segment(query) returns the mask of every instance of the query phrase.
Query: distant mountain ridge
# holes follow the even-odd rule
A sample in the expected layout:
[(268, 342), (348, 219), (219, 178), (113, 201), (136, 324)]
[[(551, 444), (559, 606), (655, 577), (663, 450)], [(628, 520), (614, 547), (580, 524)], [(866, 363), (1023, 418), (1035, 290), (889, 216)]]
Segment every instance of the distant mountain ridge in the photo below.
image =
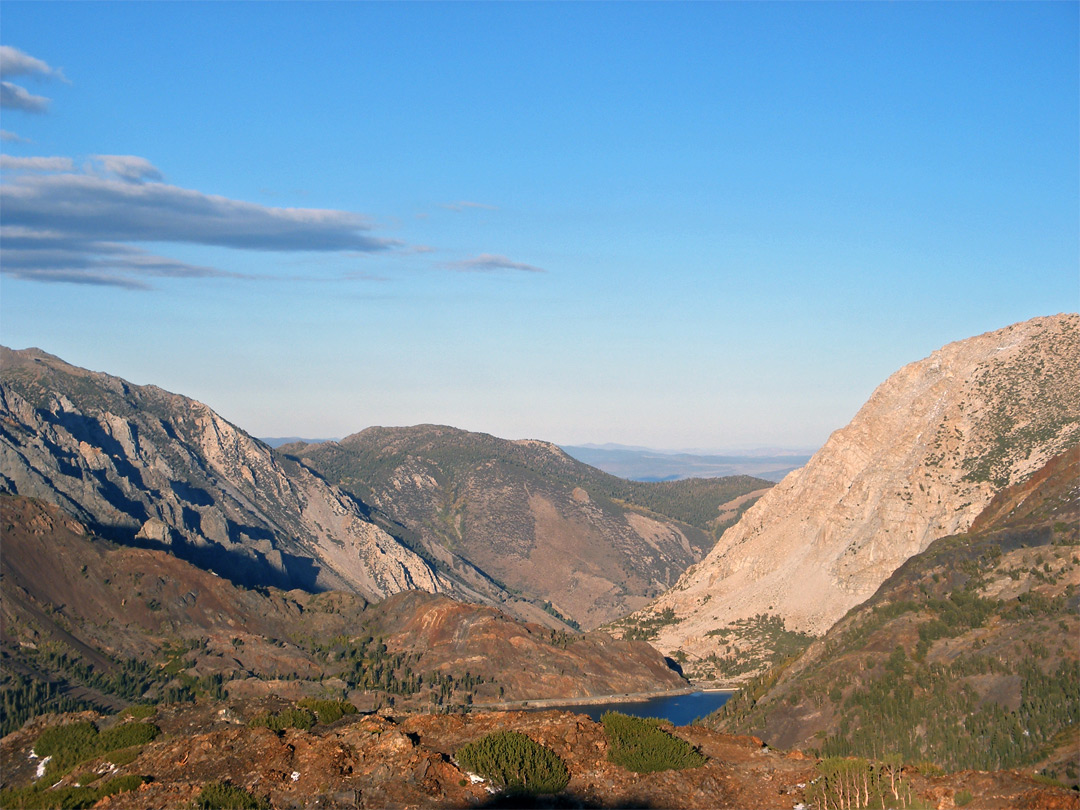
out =
[(1035, 319), (949, 345), (898, 371), (878, 388), (848, 426), (836, 432), (804, 468), (788, 475), (726, 532), (704, 561), (690, 568), (674, 587), (623, 626), (653, 628), (660, 649), (685, 656), (690, 673), (723, 675), (730, 665), (756, 653), (764, 667), (769, 651), (760, 649), (763, 616), (782, 621), (788, 630), (820, 635), (852, 607), (869, 597), (898, 566), (938, 538), (966, 530), (999, 490), (1032, 474), (1051, 457), (1080, 442), (1080, 387), (1075, 384), (1080, 362), (1080, 315), (1065, 314)]
[(338, 441), (312, 445), (285, 445), (280, 449), (395, 521), (410, 533), (411, 543), (436, 560), (452, 552), (486, 573), (507, 589), (551, 604), (553, 610), (587, 627), (595, 627), (642, 605), (665, 588), (712, 547), (721, 524), (731, 522), (771, 484), (748, 476), (649, 484), (622, 480), (575, 460), (553, 444), (534, 440), (511, 441), (436, 424), (407, 427), (373, 427)]
[(303, 443), (314, 444), (330, 441), (335, 441), (339, 437), (327, 438), (305, 438), (297, 436), (289, 436), (287, 437), (259, 437), (259, 440), (271, 447), (276, 448), (286, 444), (301, 442)]

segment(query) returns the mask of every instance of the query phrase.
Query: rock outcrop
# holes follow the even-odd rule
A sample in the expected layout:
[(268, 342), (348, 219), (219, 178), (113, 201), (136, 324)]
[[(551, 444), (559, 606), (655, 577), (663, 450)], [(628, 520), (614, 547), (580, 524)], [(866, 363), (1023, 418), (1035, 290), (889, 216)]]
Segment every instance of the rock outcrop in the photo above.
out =
[(14, 351), (4, 348), (0, 360), (0, 490), (53, 502), (109, 539), (154, 544), (248, 585), (272, 585), (320, 590), (339, 587), (376, 599), (405, 589), (444, 590), (448, 584), (423, 559), (367, 519), (360, 504), (301, 465), (282, 457), (199, 402), (150, 386), (137, 386), (115, 377), (74, 367), (37, 349)]
[(821, 635), (851, 608), (868, 598), (899, 565), (938, 538), (966, 530), (998, 491), (1029, 476), (1055, 455), (1080, 441), (1080, 388), (1076, 384), (1080, 358), (1080, 317), (1069, 314), (1039, 318), (949, 345), (895, 373), (877, 389), (848, 426), (836, 432), (805, 467), (789, 474), (725, 533), (709, 555), (629, 624), (661, 620), (656, 645), (670, 654), (681, 650), (691, 674), (723, 673), (724, 659), (733, 660), (755, 643), (746, 620), (765, 614), (782, 618), (789, 630)]

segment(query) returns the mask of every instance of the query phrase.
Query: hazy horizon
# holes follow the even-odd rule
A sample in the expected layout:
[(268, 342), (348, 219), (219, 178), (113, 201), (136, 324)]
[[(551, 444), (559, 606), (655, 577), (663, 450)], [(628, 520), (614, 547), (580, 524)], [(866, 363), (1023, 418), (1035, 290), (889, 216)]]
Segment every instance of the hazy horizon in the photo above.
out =
[(0, 70), (3, 79), (0, 343), (17, 348), (36, 346), (74, 364), (195, 397), (255, 436), (344, 436), (370, 425), (444, 424), (507, 438), (667, 448), (816, 448), (847, 422), (888, 375), (948, 343), (1035, 317), (1077, 310), (1080, 257), (1080, 6), (1074, 3), (978, 4), (660, 3), (348, 3), (58, 4), (5, 1)]

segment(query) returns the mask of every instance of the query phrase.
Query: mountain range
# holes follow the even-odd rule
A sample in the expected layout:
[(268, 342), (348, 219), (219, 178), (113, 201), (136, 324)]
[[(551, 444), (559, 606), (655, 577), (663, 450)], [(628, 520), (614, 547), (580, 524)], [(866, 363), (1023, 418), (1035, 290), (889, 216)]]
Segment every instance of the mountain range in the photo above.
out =
[[(370, 428), (339, 440), (269, 447), (192, 399), (70, 365), (37, 349), (0, 351), (0, 529), (3, 533), (0, 690), (5, 728), (4, 757), (23, 763), (0, 777), (5, 799), (23, 805), (85, 788), (69, 773), (50, 794), (25, 765), (41, 732), (78, 718), (32, 719), (43, 711), (156, 711), (170, 736), (125, 760), (159, 785), (108, 805), (167, 807), (196, 795), (176, 763), (204, 762), (206, 779), (227, 778), (289, 806), (366, 804), (385, 798), (478, 797), (451, 757), (456, 746), (500, 725), (525, 728), (578, 767), (572, 801), (592, 802), (607, 789), (638, 805), (682, 789), (680, 806), (823, 804), (856, 806), (843, 779), (857, 771), (885, 805), (888, 796), (945, 807), (979, 798), (978, 806), (1080, 806), (1076, 795), (1038, 789), (1011, 767), (1076, 784), (1076, 717), (1080, 707), (1077, 538), (1080, 466), (1080, 315), (1039, 318), (949, 345), (891, 375), (845, 428), (778, 484), (746, 476), (644, 483), (608, 475), (542, 440), (510, 441), (439, 425)], [(632, 785), (604, 757), (611, 742), (583, 722), (500, 714), (447, 722), (426, 714), (520, 701), (685, 689), (682, 671), (696, 682), (740, 684), (740, 693), (705, 725), (740, 738), (682, 730), (708, 757), (736, 756), (739, 776), (708, 763), (695, 777), (666, 775)], [(283, 727), (270, 738), (256, 727), (341, 701), (374, 716), (303, 734)], [(251, 751), (294, 761), (298, 745), (339, 774), (297, 792), (283, 783), (308, 778), (308, 765), (290, 772), (249, 762)], [(365, 765), (368, 756), (418, 770), (407, 791), (387, 768)], [(216, 744), (233, 752), (218, 765), (199, 752)], [(760, 745), (809, 750), (779, 760)], [(994, 771), (934, 779), (932, 769)], [(120, 721), (93, 714), (103, 728)]]
[(577, 462), (549, 442), (513, 441), (443, 427), (373, 428), (337, 442), (285, 445), (276, 451), (192, 399), (70, 365), (37, 349), (0, 353), (0, 490), (57, 503), (105, 538), (160, 548), (244, 584), (320, 590), (340, 588), (374, 600), (402, 590), (419, 589), (501, 607), (520, 618), (561, 627), (594, 627), (648, 603), (710, 549), (719, 533), (772, 484), (749, 476), (652, 484), (623, 481)]

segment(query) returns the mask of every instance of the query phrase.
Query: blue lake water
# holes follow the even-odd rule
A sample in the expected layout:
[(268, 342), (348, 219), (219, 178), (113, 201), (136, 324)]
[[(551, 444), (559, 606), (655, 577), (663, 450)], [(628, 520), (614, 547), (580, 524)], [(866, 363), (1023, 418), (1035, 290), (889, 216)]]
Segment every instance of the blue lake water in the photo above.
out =
[(545, 708), (558, 708), (587, 715), (594, 720), (599, 720), (602, 714), (608, 711), (614, 711), (633, 716), (665, 719), (677, 726), (687, 725), (719, 708), (732, 696), (733, 692), (707, 691), (676, 695), (666, 695), (638, 701), (604, 703), (550, 707)]

